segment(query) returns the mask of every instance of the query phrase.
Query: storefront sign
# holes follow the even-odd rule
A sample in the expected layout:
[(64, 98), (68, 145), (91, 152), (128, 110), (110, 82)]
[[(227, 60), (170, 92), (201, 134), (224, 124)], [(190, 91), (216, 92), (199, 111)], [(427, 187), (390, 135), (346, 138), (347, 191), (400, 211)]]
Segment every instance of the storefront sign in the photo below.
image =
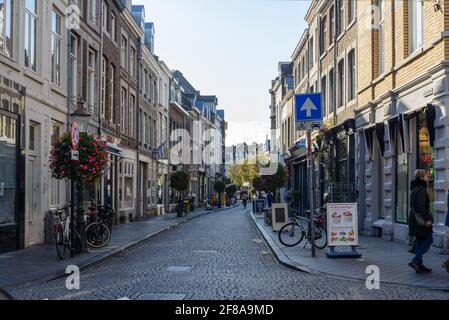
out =
[(359, 242), (358, 235), (357, 208), (357, 203), (329, 203), (327, 206), (327, 217), (328, 239), (328, 243), (329, 247), (342, 246), (358, 246)]

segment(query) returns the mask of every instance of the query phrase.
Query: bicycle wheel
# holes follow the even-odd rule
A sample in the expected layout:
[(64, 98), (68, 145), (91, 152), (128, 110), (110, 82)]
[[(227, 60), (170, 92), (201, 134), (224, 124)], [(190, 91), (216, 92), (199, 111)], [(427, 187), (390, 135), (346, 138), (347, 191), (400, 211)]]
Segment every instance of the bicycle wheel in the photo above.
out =
[(64, 235), (62, 230), (58, 230), (54, 235), (55, 246), (56, 248), (57, 254), (60, 260), (64, 260), (65, 259), (66, 251), (66, 245)]
[(304, 234), (301, 228), (298, 223), (294, 222), (290, 222), (292, 223), (287, 224), (280, 229), (279, 234), (279, 241), (284, 245), (288, 247), (292, 247), (297, 245), (298, 244), (303, 240)]
[(326, 248), (327, 244), (327, 229), (323, 226), (317, 226), (315, 232), (315, 244), (316, 248), (321, 249), (322, 249)]
[(89, 224), (86, 228), (86, 237), (87, 243), (90, 247), (95, 248), (101, 248), (107, 245), (109, 242), (111, 238), (111, 233), (108, 227), (103, 223), (97, 222), (96, 222)]

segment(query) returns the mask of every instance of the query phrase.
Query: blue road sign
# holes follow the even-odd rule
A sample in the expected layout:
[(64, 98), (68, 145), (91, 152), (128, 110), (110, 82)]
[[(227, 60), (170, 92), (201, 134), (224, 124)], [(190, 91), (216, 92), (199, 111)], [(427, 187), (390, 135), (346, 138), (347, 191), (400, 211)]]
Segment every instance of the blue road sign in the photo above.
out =
[(321, 121), (323, 117), (322, 106), (321, 93), (311, 93), (309, 94), (299, 94), (295, 95), (295, 108), (296, 120), (297, 122), (316, 121)]

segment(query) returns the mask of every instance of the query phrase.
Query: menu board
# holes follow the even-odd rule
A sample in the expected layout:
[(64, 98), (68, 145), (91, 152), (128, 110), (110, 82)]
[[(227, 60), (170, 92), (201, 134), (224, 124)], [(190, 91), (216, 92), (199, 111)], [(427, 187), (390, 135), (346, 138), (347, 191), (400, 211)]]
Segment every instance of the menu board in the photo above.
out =
[(358, 246), (359, 242), (358, 233), (357, 210), (357, 203), (343, 203), (333, 204), (329, 203), (327, 206), (327, 217), (328, 239), (328, 246), (332, 247), (339, 246)]
[(264, 200), (262, 199), (258, 199), (256, 200), (255, 201), (255, 213), (263, 213), (264, 211)]

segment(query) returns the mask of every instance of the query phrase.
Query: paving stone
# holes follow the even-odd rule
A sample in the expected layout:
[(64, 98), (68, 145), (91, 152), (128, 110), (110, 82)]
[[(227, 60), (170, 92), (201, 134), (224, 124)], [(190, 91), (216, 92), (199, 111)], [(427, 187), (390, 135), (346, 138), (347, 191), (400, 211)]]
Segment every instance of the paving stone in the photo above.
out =
[[(449, 299), (449, 293), (394, 285), (382, 285), (380, 290), (368, 290), (365, 285), (365, 281), (351, 281), (331, 278), (325, 275), (314, 275), (296, 271), (279, 264), (272, 254), (261, 256), (260, 251), (270, 251), (265, 242), (257, 243), (252, 240), (260, 238), (260, 234), (247, 212), (239, 208), (204, 216), (199, 218), (204, 224), (187, 223), (161, 234), (137, 247), (98, 266), (81, 274), (81, 290), (76, 293), (67, 291), (64, 286), (65, 278), (43, 283), (35, 283), (14, 288), (11, 292), (18, 299), (74, 299), (78, 300), (117, 299), (125, 297), (134, 299), (143, 294), (148, 294), (147, 298), (160, 298), (151, 294), (186, 294), (185, 300), (222, 300), (241, 299), (245, 300), (276, 299), (294, 300), (317, 299), (438, 299), (445, 300)], [(188, 272), (166, 272), (167, 266), (192, 266), (192, 270)], [(220, 254), (196, 254), (196, 250), (217, 250)], [(193, 241), (181, 241), (188, 238)]]

